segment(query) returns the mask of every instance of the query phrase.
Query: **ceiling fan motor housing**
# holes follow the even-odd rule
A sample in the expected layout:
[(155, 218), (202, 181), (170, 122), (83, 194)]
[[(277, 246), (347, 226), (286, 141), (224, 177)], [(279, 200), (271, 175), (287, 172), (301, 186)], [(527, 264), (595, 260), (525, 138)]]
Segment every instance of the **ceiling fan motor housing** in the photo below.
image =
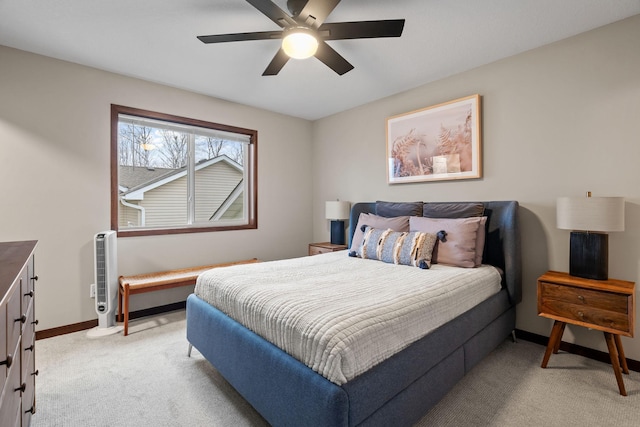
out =
[(294, 17), (300, 14), (300, 13), (306, 4), (308, 0), (287, 0), (287, 7), (290, 12)]

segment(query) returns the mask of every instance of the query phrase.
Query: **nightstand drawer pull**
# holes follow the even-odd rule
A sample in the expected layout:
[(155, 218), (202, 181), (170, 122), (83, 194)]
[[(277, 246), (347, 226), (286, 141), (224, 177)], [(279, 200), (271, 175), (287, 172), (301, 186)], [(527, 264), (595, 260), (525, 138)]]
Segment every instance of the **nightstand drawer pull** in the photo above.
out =
[(580, 318), (584, 318), (584, 313), (580, 311), (577, 313)]
[(578, 295), (578, 299), (582, 302), (584, 302), (585, 299), (584, 296), (580, 295)]

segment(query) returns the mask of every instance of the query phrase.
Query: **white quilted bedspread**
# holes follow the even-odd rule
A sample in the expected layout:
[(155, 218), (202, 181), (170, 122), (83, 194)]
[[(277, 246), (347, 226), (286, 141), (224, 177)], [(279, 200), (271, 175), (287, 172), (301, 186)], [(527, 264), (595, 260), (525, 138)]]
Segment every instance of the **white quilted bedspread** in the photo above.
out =
[(331, 381), (340, 385), (354, 378), (500, 290), (500, 275), (495, 268), (488, 266), (468, 269), (435, 265), (429, 270), (349, 257), (345, 251), (306, 257), (213, 269), (199, 276), (195, 290), (196, 295), (291, 355)]

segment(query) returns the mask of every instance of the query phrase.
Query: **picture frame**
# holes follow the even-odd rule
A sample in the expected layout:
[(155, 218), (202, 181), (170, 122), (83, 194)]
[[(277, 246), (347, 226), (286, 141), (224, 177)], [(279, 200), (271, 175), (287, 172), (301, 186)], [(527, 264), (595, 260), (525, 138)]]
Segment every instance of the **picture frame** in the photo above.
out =
[(481, 135), (481, 118), (480, 95), (476, 94), (417, 110), (387, 118), (386, 125), (387, 178), (389, 184), (441, 181), (482, 178), (481, 159), (482, 150)]

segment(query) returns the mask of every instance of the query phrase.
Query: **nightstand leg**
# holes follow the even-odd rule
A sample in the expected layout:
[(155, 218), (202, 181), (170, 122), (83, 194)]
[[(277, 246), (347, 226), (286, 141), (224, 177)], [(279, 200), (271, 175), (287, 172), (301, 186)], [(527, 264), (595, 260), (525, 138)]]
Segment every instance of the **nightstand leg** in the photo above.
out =
[(610, 356), (611, 361), (618, 385), (619, 389), (621, 395), (627, 396), (621, 372), (620, 365), (619, 357), (615, 340), (613, 334), (606, 332), (604, 332), (605, 339), (607, 344)]
[(548, 344), (545, 353), (541, 366), (542, 368), (546, 368), (550, 357), (552, 352), (557, 353), (557, 349), (561, 340), (562, 335), (564, 331), (565, 323), (557, 320), (554, 323), (550, 336)]
[(562, 323), (558, 338), (556, 341), (553, 351), (554, 355), (558, 353), (561, 342), (561, 339), (563, 335), (566, 325), (566, 323), (562, 322), (560, 323)]
[(629, 375), (629, 371), (625, 354), (623, 348), (621, 340), (620, 335), (614, 334), (614, 338), (619, 357), (620, 362), (623, 374), (624, 373)]

